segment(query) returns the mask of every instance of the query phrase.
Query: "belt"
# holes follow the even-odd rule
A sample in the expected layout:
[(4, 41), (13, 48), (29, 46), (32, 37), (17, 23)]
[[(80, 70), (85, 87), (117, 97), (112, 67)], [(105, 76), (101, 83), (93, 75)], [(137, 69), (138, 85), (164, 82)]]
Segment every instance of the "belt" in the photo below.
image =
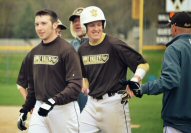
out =
[(108, 97), (109, 97), (116, 95), (114, 94), (118, 92), (108, 92), (107, 93), (101, 96), (95, 97), (94, 95), (93, 97), (94, 99), (101, 100), (103, 99), (106, 94)]

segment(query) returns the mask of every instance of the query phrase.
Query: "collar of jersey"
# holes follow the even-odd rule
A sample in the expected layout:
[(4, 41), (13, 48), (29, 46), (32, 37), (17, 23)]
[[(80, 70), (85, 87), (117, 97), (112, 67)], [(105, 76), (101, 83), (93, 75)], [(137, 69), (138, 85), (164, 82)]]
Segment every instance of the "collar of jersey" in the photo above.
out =
[(41, 43), (43, 46), (48, 46), (54, 44), (55, 44), (55, 43), (60, 37), (59, 36), (57, 37), (53, 40), (50, 42), (46, 43), (45, 44), (42, 40)]
[(106, 35), (105, 33), (102, 33), (102, 35), (100, 39), (99, 41), (98, 39), (98, 41), (94, 43), (90, 42), (88, 43), (92, 46), (95, 46), (101, 44), (101, 41), (102, 43)]

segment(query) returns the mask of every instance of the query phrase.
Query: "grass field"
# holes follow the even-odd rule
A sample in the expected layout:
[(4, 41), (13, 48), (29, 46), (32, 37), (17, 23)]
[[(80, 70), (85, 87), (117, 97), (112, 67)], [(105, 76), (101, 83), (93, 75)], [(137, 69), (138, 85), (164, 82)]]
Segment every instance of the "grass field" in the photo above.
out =
[(0, 52), (0, 88), (0, 105), (21, 105), (23, 102), (23, 100), (18, 91), (16, 88), (16, 81), (17, 77), (20, 67), (22, 60), (26, 54), (27, 53), (14, 53), (6, 52), (8, 53), (2, 52)]
[[(140, 98), (133, 98), (130, 102), (130, 108), (131, 114), (132, 124), (139, 125), (140, 125), (140, 128), (133, 128), (132, 131), (134, 133), (162, 133), (162, 121), (161, 117), (162, 99), (162, 94), (157, 96), (152, 96), (144, 95), (143, 98), (139, 99)], [(143, 54), (145, 58), (148, 62), (150, 66), (149, 72), (148, 73), (145, 78), (144, 77), (143, 83), (149, 81), (159, 78), (161, 71), (161, 69), (164, 51), (144, 51)]]
[[(130, 104), (130, 108), (131, 114), (132, 124), (140, 126), (139, 128), (134, 128), (132, 129), (133, 133), (160, 133), (162, 132), (162, 128), (161, 111), (162, 95), (154, 96), (148, 96), (146, 95), (142, 97), (144, 98), (139, 99), (137, 98), (131, 99)], [(17, 105), (21, 106), (24, 102), (17, 89), (16, 88), (16, 80), (20, 67), (22, 60), (26, 54), (27, 53), (20, 53), (0, 52), (0, 101), (0, 105)], [(161, 70), (161, 64), (163, 57), (163, 55), (164, 51), (145, 51), (143, 52), (144, 56), (150, 65), (150, 69), (148, 73), (142, 83), (153, 80), (159, 77)]]

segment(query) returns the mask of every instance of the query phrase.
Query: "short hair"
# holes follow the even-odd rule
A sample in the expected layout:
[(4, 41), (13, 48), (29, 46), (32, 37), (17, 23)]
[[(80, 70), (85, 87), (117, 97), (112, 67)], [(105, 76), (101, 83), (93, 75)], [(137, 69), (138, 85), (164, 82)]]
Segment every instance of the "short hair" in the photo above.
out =
[(51, 17), (51, 21), (52, 23), (57, 22), (58, 18), (57, 14), (53, 11), (48, 9), (42, 9), (44, 10), (40, 10), (36, 12), (35, 16), (39, 16), (48, 15)]

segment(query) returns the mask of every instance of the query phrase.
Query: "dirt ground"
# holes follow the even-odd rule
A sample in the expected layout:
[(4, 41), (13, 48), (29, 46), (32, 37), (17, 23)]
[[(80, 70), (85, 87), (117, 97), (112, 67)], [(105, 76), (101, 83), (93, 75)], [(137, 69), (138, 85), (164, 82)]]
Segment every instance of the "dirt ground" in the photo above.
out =
[(20, 131), (17, 128), (17, 122), (19, 114), (19, 109), (22, 107), (12, 106), (0, 106), (0, 133), (25, 133)]
[[(17, 122), (19, 114), (19, 111), (21, 107), (17, 106), (0, 106), (0, 133), (25, 133), (28, 131), (24, 131), (22, 132), (17, 129)], [(139, 125), (131, 125), (132, 128), (138, 128), (141, 126)]]

